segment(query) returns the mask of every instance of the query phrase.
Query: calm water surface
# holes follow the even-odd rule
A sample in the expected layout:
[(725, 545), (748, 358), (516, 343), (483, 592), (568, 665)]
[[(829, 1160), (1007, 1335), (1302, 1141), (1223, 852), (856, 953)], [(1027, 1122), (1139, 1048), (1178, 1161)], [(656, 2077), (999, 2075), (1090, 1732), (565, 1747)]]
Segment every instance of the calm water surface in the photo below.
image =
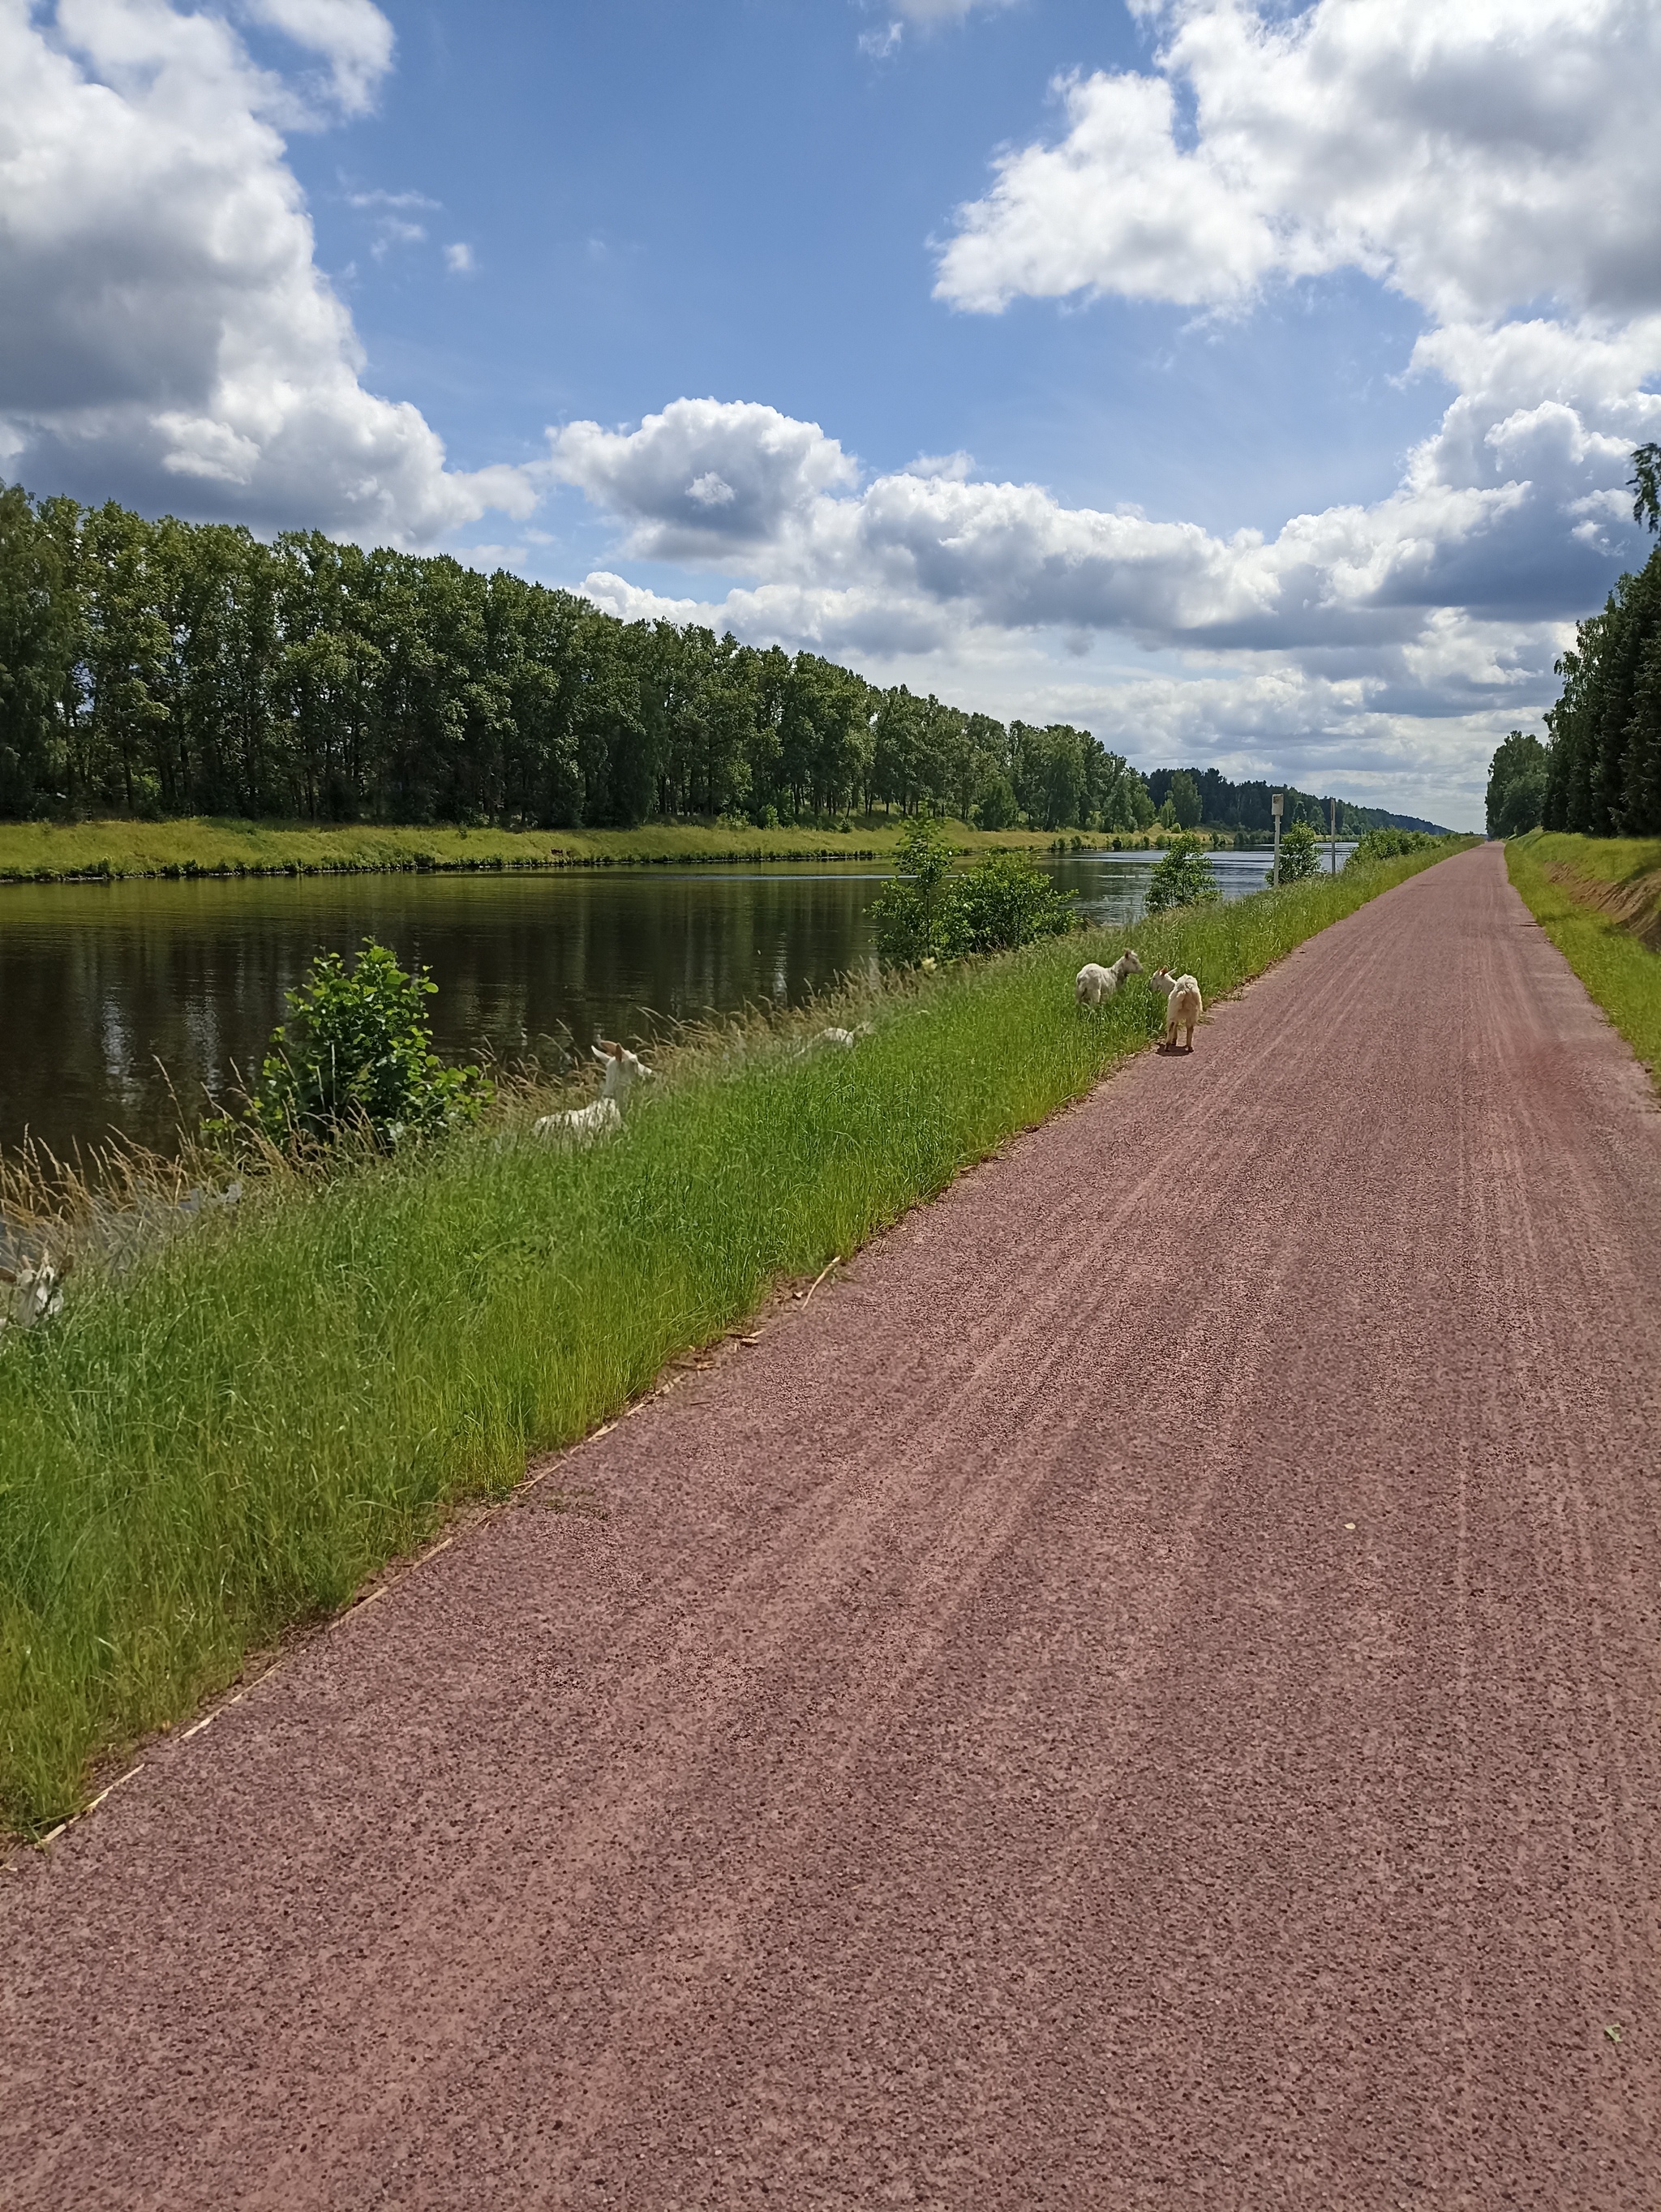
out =
[[(171, 1146), (181, 1107), (190, 1117), (258, 1060), (317, 951), (352, 951), (368, 933), (432, 970), (434, 1037), (446, 1059), (538, 1057), (557, 1065), (560, 1048), (603, 1034), (630, 1037), (649, 1032), (654, 1014), (683, 1019), (764, 1000), (790, 1004), (873, 963), (869, 905), (884, 878), (874, 866), (810, 864), (749, 871), (638, 869), (516, 876), (401, 875), (95, 885), (0, 885), (0, 1147), (15, 1147), (27, 1132), (60, 1153), (119, 1131), (160, 1149)], [(1047, 863), (1093, 920), (1129, 925), (1141, 915), (1153, 857), (1090, 853)], [(1265, 855), (1214, 855), (1226, 898), (1261, 888)]]

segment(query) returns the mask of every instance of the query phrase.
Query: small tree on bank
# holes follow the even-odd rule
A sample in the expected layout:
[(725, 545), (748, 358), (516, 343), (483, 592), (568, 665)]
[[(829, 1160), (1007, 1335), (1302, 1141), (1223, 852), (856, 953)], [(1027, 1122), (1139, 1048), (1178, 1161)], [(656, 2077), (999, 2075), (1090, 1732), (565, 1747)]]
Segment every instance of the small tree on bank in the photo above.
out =
[(899, 874), (880, 891), (873, 905), (879, 957), (886, 966), (912, 966), (927, 958), (950, 959), (1013, 949), (1043, 936), (1063, 933), (1075, 926), (1073, 894), (1062, 891), (1022, 853), (994, 854), (969, 871), (952, 872), (953, 849), (938, 821), (924, 816), (907, 824), (899, 840)]
[(1076, 925), (1073, 893), (1063, 891), (1023, 853), (994, 854), (956, 879), (955, 952), (983, 954), (1013, 949), (1043, 937), (1066, 933)]
[(1215, 870), (1196, 839), (1179, 836), (1153, 870), (1145, 911), (1153, 915), (1180, 907), (1218, 902), (1221, 895)]
[[(407, 974), (389, 949), (367, 938), (350, 971), (336, 952), (318, 955), (305, 983), (287, 996), (290, 1019), (276, 1030), (245, 1118), (265, 1138), (282, 1150), (331, 1141), (356, 1128), (388, 1150), (409, 1132), (432, 1134), (476, 1119), (492, 1091), (478, 1066), (447, 1067), (432, 1047), (425, 1000), (436, 992), (424, 969)], [(211, 1126), (222, 1133), (232, 1126), (223, 1121)]]
[(898, 872), (873, 900), (872, 912), (876, 928), (879, 957), (885, 965), (908, 966), (930, 957), (940, 957), (947, 932), (948, 909), (952, 902), (948, 880), (954, 853), (940, 823), (931, 816), (919, 816), (906, 823), (898, 840)]
[[(1279, 880), (1283, 884), (1307, 879), (1319, 872), (1320, 862), (1319, 841), (1313, 828), (1306, 823), (1294, 823), (1283, 833), (1279, 851)], [(1264, 879), (1271, 883), (1275, 879), (1272, 868)]]

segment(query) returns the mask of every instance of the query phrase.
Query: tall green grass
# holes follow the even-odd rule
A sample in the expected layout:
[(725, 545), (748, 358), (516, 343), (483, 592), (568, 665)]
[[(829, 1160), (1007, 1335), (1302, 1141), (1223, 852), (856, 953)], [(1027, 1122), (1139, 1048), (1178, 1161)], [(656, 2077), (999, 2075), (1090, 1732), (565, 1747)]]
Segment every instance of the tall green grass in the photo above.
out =
[[(1121, 947), (1075, 937), (899, 988), (868, 1006), (877, 1029), (855, 1051), (792, 1059), (778, 1041), (685, 1054), (651, 1097), (638, 1094), (623, 1138), (583, 1152), (549, 1150), (513, 1129), (472, 1133), (425, 1156), (358, 1168), (326, 1181), (258, 1183), (237, 1212), (204, 1219), (116, 1278), (85, 1274), (59, 1321), (0, 1340), (0, 1808), (16, 1827), (39, 1830), (78, 1803), (92, 1763), (233, 1679), (246, 1653), (297, 1620), (338, 1608), (380, 1564), (429, 1537), (457, 1498), (509, 1488), (532, 1454), (575, 1439), (647, 1386), (674, 1354), (719, 1335), (751, 1311), (773, 1279), (818, 1273), (1023, 1127), (1038, 1121), (1157, 1032), (1164, 1002), (1141, 983), (1093, 1015), (1074, 1006), (1071, 980), (1082, 958)], [(1439, 855), (1431, 853), (1141, 926), (1134, 934), (1144, 962), (1194, 969), (1214, 998)]]
[[(1509, 877), (1546, 933), (1661, 1088), (1661, 954), (1649, 949), (1630, 926), (1634, 920), (1652, 926), (1661, 899), (1661, 840), (1592, 839), (1576, 835), (1535, 832), (1507, 842), (1506, 859)], [(1597, 902), (1612, 898), (1632, 910), (1624, 915)]]

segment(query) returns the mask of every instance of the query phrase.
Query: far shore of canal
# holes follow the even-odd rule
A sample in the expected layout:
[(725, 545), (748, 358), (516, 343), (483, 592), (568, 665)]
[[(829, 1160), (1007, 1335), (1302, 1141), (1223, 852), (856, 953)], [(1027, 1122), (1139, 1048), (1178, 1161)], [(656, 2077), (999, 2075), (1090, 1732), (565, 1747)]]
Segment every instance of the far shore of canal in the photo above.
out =
[[(126, 819), (0, 823), (0, 883), (415, 871), (460, 872), (651, 865), (679, 866), (890, 859), (896, 848), (903, 818), (879, 814), (784, 828), (755, 828), (721, 821), (652, 823), (636, 829), (514, 830), (455, 825), (327, 824), (198, 817), (156, 821)], [(1159, 850), (1172, 832), (1112, 833), (1010, 829), (987, 832), (952, 820), (948, 830), (964, 851)], [(1202, 831), (1202, 842), (1232, 847), (1232, 833)]]

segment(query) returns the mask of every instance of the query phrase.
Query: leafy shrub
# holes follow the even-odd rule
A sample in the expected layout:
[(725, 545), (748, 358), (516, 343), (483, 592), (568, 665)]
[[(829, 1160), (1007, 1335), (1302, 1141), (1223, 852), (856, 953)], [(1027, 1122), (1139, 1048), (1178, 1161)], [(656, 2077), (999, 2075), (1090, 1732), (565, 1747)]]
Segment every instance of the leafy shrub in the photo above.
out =
[[(1294, 823), (1285, 830), (1279, 848), (1279, 880), (1283, 884), (1308, 879), (1320, 872), (1319, 841), (1314, 830), (1307, 823)], [(1275, 881), (1273, 867), (1266, 877), (1266, 881)]]
[(932, 817), (920, 815), (906, 823), (898, 840), (898, 874), (879, 891), (872, 907), (880, 960), (886, 965), (908, 966), (943, 951), (949, 932), (950, 910), (954, 902), (947, 884), (954, 852), (940, 824)]
[(1370, 830), (1362, 836), (1345, 866), (1362, 867), (1370, 864), (1411, 854), (1438, 844), (1440, 841), (1425, 832), (1385, 827)]
[(303, 986), (287, 995), (291, 1018), (276, 1030), (246, 1115), (248, 1121), (272, 1143), (287, 1151), (303, 1142), (328, 1142), (350, 1129), (363, 1129), (389, 1150), (407, 1132), (432, 1133), (477, 1118), (491, 1090), (477, 1066), (447, 1067), (432, 1048), (424, 1000), (437, 990), (423, 969), (406, 974), (388, 949), (367, 938), (350, 972), (338, 953), (319, 954)]
[(949, 884), (954, 896), (952, 952), (986, 953), (1013, 949), (1044, 937), (1066, 933), (1075, 926), (1074, 894), (1062, 890), (1023, 853), (992, 854)]
[(1216, 902), (1221, 896), (1215, 872), (1208, 855), (1193, 838), (1177, 836), (1153, 870), (1146, 905), (1147, 913), (1156, 914), (1177, 908)]
[(953, 849), (939, 822), (922, 816), (906, 825), (898, 845), (900, 873), (883, 889), (873, 904), (879, 957), (886, 966), (909, 966), (928, 958), (947, 958), (1008, 950), (1074, 927), (1074, 895), (1062, 890), (1023, 854), (995, 854), (961, 874), (952, 872)]

